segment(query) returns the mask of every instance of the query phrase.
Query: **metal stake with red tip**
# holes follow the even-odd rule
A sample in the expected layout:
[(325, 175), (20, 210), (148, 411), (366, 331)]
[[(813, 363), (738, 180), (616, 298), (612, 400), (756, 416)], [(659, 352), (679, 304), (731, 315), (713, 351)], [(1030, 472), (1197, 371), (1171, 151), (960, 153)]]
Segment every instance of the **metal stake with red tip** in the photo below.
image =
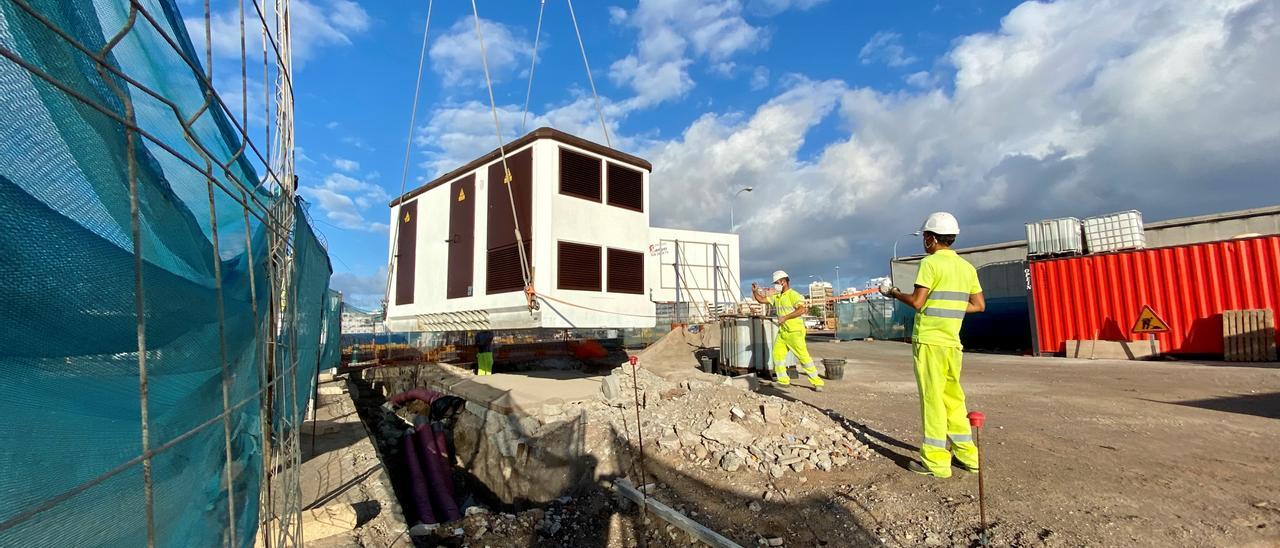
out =
[(979, 465), (978, 473), (979, 493), (980, 515), (980, 544), (986, 546), (989, 542), (987, 537), (985, 513), (984, 486), (982, 471), (985, 467), (982, 456), (981, 458), (980, 437), (981, 428), (985, 420), (985, 415), (978, 411), (972, 411), (968, 413), (967, 417), (971, 426), (974, 430), (975, 440), (975, 445), (977, 449)]

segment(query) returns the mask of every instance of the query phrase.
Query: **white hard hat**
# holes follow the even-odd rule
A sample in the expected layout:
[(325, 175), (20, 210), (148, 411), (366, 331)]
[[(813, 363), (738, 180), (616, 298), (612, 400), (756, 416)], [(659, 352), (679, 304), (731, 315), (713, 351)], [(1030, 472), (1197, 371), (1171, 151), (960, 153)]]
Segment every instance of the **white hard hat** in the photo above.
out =
[(958, 223), (956, 219), (952, 214), (945, 212), (935, 212), (928, 217), (921, 228), (921, 232), (930, 232), (939, 235), (958, 235), (959, 231)]
[(773, 273), (772, 277), (772, 281), (775, 283), (784, 278), (789, 278), (788, 274), (782, 270), (778, 270)]

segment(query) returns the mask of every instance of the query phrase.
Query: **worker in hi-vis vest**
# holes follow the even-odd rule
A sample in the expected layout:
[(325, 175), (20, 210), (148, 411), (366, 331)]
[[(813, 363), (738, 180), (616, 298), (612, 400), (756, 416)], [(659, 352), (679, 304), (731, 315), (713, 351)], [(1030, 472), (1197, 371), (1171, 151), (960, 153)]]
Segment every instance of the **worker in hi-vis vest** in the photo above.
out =
[(806, 375), (815, 391), (822, 391), (824, 381), (820, 378), (808, 352), (806, 342), (806, 330), (802, 316), (808, 311), (803, 297), (790, 287), (789, 277), (783, 270), (773, 272), (774, 294), (768, 296), (753, 282), (752, 287), (753, 298), (758, 302), (772, 305), (775, 309), (779, 331), (773, 342), (772, 359), (777, 384), (788, 387), (791, 383), (786, 370), (786, 356), (789, 351), (795, 355), (799, 364), (798, 369)]
[(493, 354), (493, 342), (494, 336), (492, 331), (480, 331), (475, 336), (475, 341), (477, 349), (477, 375), (492, 375), (492, 370), (494, 361)]
[(951, 213), (939, 212), (929, 216), (920, 230), (927, 255), (920, 264), (912, 293), (904, 293), (887, 282), (880, 286), (881, 293), (909, 305), (917, 311), (912, 336), (914, 367), (921, 407), (923, 438), (920, 450), (922, 464), (912, 461), (907, 468), (914, 473), (942, 478), (950, 477), (952, 464), (966, 472), (978, 472), (978, 452), (973, 440), (960, 379), (962, 364), (962, 347), (959, 335), (965, 314), (983, 312), (985, 301), (975, 268), (951, 250), (959, 231), (958, 223)]

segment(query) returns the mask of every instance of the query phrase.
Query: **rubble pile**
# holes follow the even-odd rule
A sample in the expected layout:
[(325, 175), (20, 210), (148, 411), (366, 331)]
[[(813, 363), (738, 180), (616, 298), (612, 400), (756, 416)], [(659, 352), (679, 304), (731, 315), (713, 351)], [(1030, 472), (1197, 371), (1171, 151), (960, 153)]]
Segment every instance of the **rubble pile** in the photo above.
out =
[(720, 382), (702, 379), (717, 377), (707, 376), (679, 382), (668, 381), (639, 366), (633, 378), (631, 367), (624, 365), (613, 372), (602, 384), (602, 401), (598, 404), (629, 410), (623, 413), (600, 413), (611, 421), (615, 431), (635, 435), (636, 381), (638, 376), (640, 412), (647, 450), (683, 459), (687, 463), (706, 469), (719, 469), (729, 472), (754, 472), (778, 478), (790, 472), (799, 473), (811, 469), (827, 471), (869, 458), (871, 450), (857, 438), (851, 426), (841, 426), (820, 412), (803, 404), (739, 389), (727, 378)]

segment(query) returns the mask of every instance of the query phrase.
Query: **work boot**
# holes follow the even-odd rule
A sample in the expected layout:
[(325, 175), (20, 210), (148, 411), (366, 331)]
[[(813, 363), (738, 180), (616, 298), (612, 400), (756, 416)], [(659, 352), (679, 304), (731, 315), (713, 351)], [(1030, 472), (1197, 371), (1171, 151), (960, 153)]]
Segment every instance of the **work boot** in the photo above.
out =
[(919, 462), (913, 460), (908, 464), (907, 469), (912, 472), (921, 475), (930, 476), (944, 479), (950, 476), (940, 476)]
[(824, 389), (822, 385), (813, 385), (812, 388), (814, 392), (823, 392)]
[(953, 466), (962, 470), (969, 473), (975, 474), (979, 472), (979, 466), (975, 465), (970, 465), (961, 461), (957, 459), (953, 459)]

